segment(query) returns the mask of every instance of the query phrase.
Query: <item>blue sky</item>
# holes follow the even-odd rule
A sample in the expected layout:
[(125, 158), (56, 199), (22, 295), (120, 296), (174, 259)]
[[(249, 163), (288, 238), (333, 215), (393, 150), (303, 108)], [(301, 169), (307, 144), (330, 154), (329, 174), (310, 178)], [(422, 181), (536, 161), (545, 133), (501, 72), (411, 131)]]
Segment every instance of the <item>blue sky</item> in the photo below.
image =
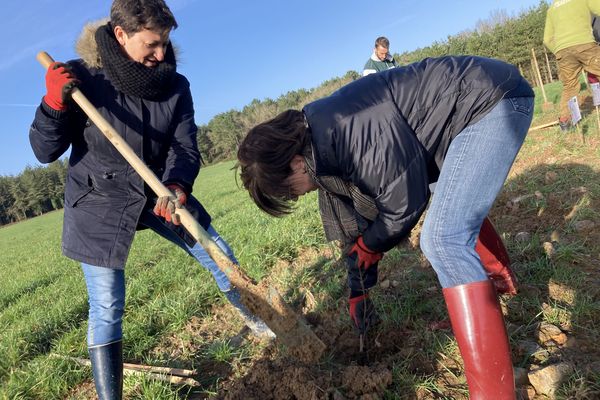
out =
[[(331, 78), (345, 74), (349, 70), (361, 71), (372, 50), (374, 39), (383, 34), (390, 39), (392, 52), (409, 51), (474, 27), (478, 20), (486, 20), (494, 11), (505, 10), (510, 16), (538, 4), (540, 0), (458, 0), (454, 1), (414, 0), (380, 0), (372, 2), (349, 0), (271, 0), (267, 1), (215, 0), (166, 0), (180, 25), (170, 36), (180, 50), (177, 69), (190, 80), (195, 106), (197, 124), (205, 124), (216, 114), (233, 109), (240, 109), (255, 99), (275, 98), (291, 90), (314, 87)], [(37, 106), (45, 92), (44, 71), (34, 58), (38, 51), (45, 50), (57, 60), (65, 61), (77, 57), (73, 46), (84, 24), (109, 15), (111, 0), (31, 0), (7, 1), (0, 3), (0, 15), (5, 16), (0, 28), (0, 35), (3, 39), (3, 56), (0, 60), (0, 175), (17, 175), (28, 165), (39, 166), (29, 146), (28, 131)]]

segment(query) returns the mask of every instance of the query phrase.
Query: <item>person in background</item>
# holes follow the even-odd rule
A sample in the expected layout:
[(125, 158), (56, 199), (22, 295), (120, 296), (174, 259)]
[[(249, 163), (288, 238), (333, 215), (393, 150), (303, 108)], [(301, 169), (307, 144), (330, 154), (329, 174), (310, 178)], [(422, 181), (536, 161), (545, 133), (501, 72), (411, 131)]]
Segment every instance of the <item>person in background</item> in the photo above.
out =
[(376, 39), (373, 53), (365, 65), (363, 71), (363, 76), (399, 66), (389, 51), (390, 43), (386, 37), (381, 36)]
[[(373, 74), (350, 83), (329, 96), (306, 105), (302, 110), (288, 110), (250, 130), (239, 146), (238, 163), (242, 183), (257, 206), (273, 216), (282, 216), (293, 211), (293, 201), (310, 191), (318, 190), (321, 216), (327, 239), (343, 242), (350, 290), (349, 309), (351, 319), (361, 334), (371, 325), (369, 291), (377, 281), (377, 265), (385, 253), (407, 236), (429, 204), (420, 237), (420, 247), (438, 275), (454, 333), (462, 356), (471, 399), (515, 399), (513, 369), (508, 339), (497, 294), (497, 282), (486, 269), (484, 258), (477, 250), (477, 238), (494, 229), (486, 223), (486, 217), (507, 176), (531, 123), (534, 102), (532, 89), (515, 66), (493, 59), (466, 56), (435, 58)], [(498, 278), (505, 287), (512, 285), (510, 273), (505, 270)], [(437, 181), (432, 197), (429, 185)]]
[(600, 2), (593, 0), (554, 0), (548, 10), (546, 17), (543, 43), (556, 57), (559, 69), (559, 78), (564, 86), (560, 102), (559, 124), (562, 131), (568, 131), (572, 126), (570, 112), (568, 106), (568, 100), (579, 94), (580, 84), (579, 79), (582, 69), (596, 76), (600, 75), (600, 48), (596, 42), (590, 22), (594, 15), (600, 15)]
[[(220, 289), (241, 314), (247, 324), (257, 335), (272, 337), (273, 333), (262, 321), (250, 314), (240, 301), (240, 295), (204, 250), (179, 224), (175, 208), (185, 206), (221, 249), (237, 264), (233, 253), (211, 224), (211, 217), (191, 192), (200, 167), (201, 159), (196, 140), (197, 129), (189, 82), (184, 76), (178, 73), (174, 50), (169, 38), (171, 30), (177, 27), (175, 18), (163, 0), (113, 0), (109, 20), (86, 26), (76, 48), (82, 58), (66, 63), (53, 63), (46, 72), (46, 94), (37, 110), (30, 131), (30, 143), (38, 160), (43, 163), (54, 162), (71, 146), (66, 182), (62, 250), (65, 255), (81, 263), (88, 293), (89, 309), (87, 340), (97, 395), (101, 399), (121, 399), (123, 378), (123, 347), (122, 322), (125, 305), (125, 265), (136, 230), (148, 228), (180, 247), (212, 273)], [(156, 175), (175, 194), (157, 199), (141, 178), (76, 104), (71, 102), (68, 93), (77, 84), (90, 101)]]

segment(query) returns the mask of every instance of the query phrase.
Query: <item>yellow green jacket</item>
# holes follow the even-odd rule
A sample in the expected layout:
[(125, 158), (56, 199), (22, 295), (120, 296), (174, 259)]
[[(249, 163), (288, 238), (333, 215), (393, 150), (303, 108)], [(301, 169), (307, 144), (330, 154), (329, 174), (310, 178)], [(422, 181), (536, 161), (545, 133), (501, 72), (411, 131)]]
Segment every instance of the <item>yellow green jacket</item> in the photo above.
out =
[(554, 53), (571, 46), (595, 42), (591, 23), (593, 15), (600, 15), (600, 0), (554, 0), (547, 13), (544, 34), (544, 44), (548, 49)]

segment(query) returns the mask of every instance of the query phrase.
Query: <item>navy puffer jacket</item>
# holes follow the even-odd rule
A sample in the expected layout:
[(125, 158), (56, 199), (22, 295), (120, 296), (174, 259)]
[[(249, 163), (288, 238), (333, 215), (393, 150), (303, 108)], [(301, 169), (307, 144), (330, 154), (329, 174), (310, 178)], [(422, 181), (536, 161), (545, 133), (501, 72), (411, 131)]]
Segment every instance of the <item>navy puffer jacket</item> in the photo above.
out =
[(363, 234), (364, 244), (376, 251), (387, 251), (399, 242), (417, 223), (429, 200), (429, 184), (436, 181), (450, 143), (466, 126), (479, 120), (503, 98), (518, 97), (534, 97), (531, 87), (514, 66), (497, 60), (468, 56), (425, 59), (416, 63), (363, 77), (345, 86), (330, 96), (306, 105), (303, 110), (311, 130), (316, 172), (318, 176), (334, 175), (353, 183), (364, 193), (375, 199), (379, 214)]
[[(124, 268), (142, 209), (154, 207), (155, 199), (140, 177), (99, 130), (74, 103), (64, 112), (57, 112), (43, 103), (38, 107), (30, 132), (30, 143), (39, 162), (48, 163), (57, 159), (71, 147), (65, 190), (65, 201), (62, 250), (65, 255), (78, 261), (93, 265), (114, 268)], [(164, 101), (152, 101), (127, 95), (116, 90), (101, 68), (90, 67), (81, 60), (69, 62), (76, 77), (81, 81), (80, 88), (82, 92), (131, 147), (134, 151), (164, 183), (178, 183), (190, 193), (200, 167), (200, 156), (196, 139), (197, 129), (189, 83), (184, 76), (177, 74), (169, 94)], [(192, 211), (206, 230), (210, 222), (210, 216), (198, 202), (192, 201)]]

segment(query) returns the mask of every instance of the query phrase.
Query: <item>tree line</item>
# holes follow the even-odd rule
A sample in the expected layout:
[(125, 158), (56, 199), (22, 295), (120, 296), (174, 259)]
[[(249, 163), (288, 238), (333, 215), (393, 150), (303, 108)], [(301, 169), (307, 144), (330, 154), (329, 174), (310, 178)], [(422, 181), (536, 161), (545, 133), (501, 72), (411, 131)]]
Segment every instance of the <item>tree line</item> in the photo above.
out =
[[(501, 59), (518, 66), (522, 74), (532, 83), (536, 82), (532, 61), (531, 49), (535, 50), (539, 65), (548, 66), (542, 69), (543, 79), (547, 82), (557, 75), (555, 57), (546, 51), (542, 44), (545, 19), (549, 4), (542, 0), (537, 5), (511, 17), (501, 10), (492, 13), (488, 19), (479, 21), (474, 29), (450, 36), (445, 40), (435, 42), (429, 46), (412, 51), (393, 55), (402, 66), (429, 57), (466, 54), (477, 55)], [(360, 77), (356, 71), (349, 71), (343, 76), (326, 81), (316, 88), (290, 91), (275, 99), (253, 100), (241, 110), (231, 110), (218, 114), (206, 124), (198, 127), (198, 142), (204, 162), (211, 163), (234, 158), (238, 144), (250, 128), (290, 108), (301, 109), (305, 104), (330, 94), (342, 86)], [(64, 159), (42, 167), (27, 167), (19, 176), (0, 176), (0, 225), (16, 222), (63, 207), (64, 183), (68, 161)]]
[(33, 167), (27, 167), (19, 176), (0, 176), (0, 226), (16, 222), (62, 208), (64, 199), (64, 189), (68, 160), (62, 159), (45, 166)]
[(530, 83), (535, 84), (536, 80), (534, 67), (532, 65), (532, 48), (534, 50), (538, 64), (547, 68), (541, 68), (542, 79), (546, 82), (552, 81), (553, 76), (557, 76), (557, 65), (554, 55), (546, 50), (543, 44), (543, 39), (545, 19), (549, 5), (546, 1), (541, 0), (538, 5), (530, 8), (513, 17), (509, 16), (503, 11), (496, 11), (486, 20), (479, 21), (474, 29), (465, 31), (447, 38), (443, 41), (437, 41), (429, 46), (394, 56), (402, 64), (408, 64), (429, 57), (437, 57), (445, 55), (476, 55), (504, 60), (517, 66), (522, 74)]

